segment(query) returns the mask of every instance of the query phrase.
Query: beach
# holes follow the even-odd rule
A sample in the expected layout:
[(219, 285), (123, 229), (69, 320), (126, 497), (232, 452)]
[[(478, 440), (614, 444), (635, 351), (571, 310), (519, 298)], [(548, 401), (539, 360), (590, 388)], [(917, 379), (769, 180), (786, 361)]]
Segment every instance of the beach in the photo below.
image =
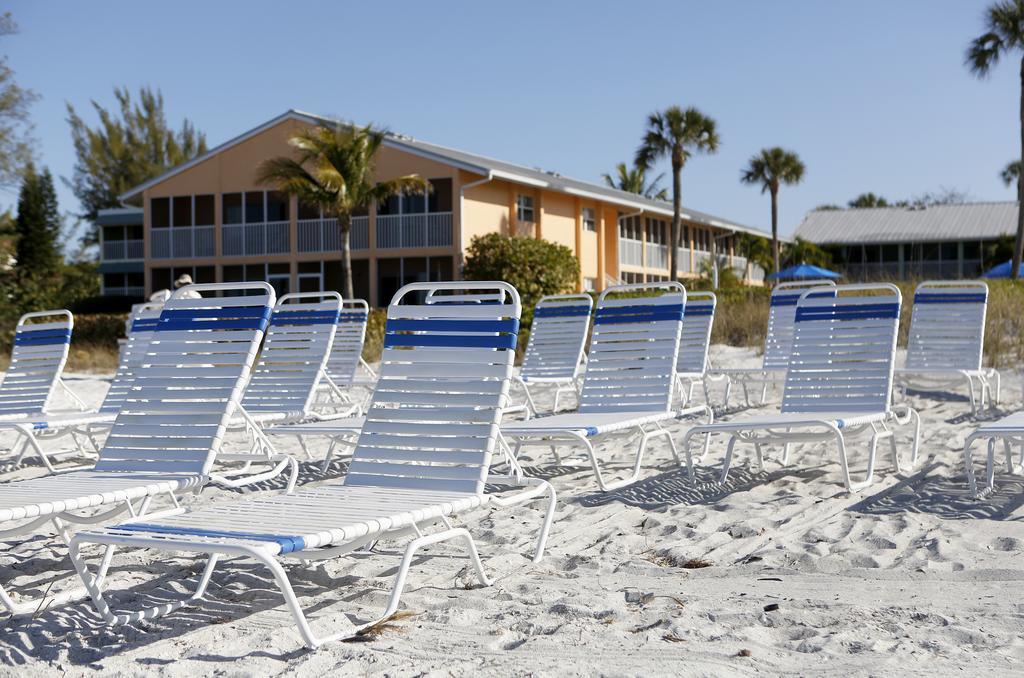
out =
[[(546, 558), (537, 564), (530, 562), (544, 503), (467, 514), (464, 524), (472, 532), (494, 585), (480, 588), (462, 551), (449, 543), (428, 547), (413, 562), (399, 617), (368, 637), (306, 650), (269, 574), (252, 562), (230, 562), (217, 570), (203, 603), (153, 621), (107, 627), (87, 601), (4, 621), (0, 632), (0, 673), (11, 675), (243, 675), (336, 673), (340, 675), (739, 675), (1024, 674), (1024, 477), (998, 473), (996, 493), (983, 500), (971, 499), (963, 474), (962, 443), (978, 422), (1021, 407), (1021, 380), (1015, 371), (1005, 370), (1000, 407), (974, 417), (964, 394), (911, 394), (909, 402), (922, 416), (922, 442), (918, 465), (901, 475), (894, 471), (886, 445), (880, 447), (875, 484), (852, 496), (843, 490), (837, 454), (825, 445), (800, 445), (784, 467), (774, 449), (763, 470), (754, 467), (752, 449), (740, 447), (727, 484), (715, 483), (726, 441), (717, 438), (693, 485), (661, 440), (652, 445), (640, 481), (615, 492), (600, 493), (582, 454), (563, 453), (561, 465), (543, 448), (527, 449), (526, 471), (551, 481), (559, 495)], [(326, 633), (370, 619), (384, 607), (401, 550), (383, 541), (374, 554), (289, 566), (288, 571), (316, 632)], [(114, 558), (111, 579), (116, 606), (127, 609), (183, 592), (202, 568), (202, 560), (127, 549)], [(56, 590), (77, 584), (64, 548), (42, 536), (5, 542), (0, 571), (17, 592)], [(327, 444), (313, 444), (314, 460), (306, 460), (290, 438), (275, 440), (302, 460), (300, 483), (337, 481), (345, 473), (345, 459), (336, 460), (324, 476), (318, 466)], [(79, 373), (67, 382), (92, 407), (101, 401), (109, 380)], [(710, 354), (715, 365), (758, 365), (755, 351), (715, 345)], [(632, 442), (619, 440), (597, 446), (614, 470), (626, 474)], [(244, 493), (208, 487), (197, 501), (231, 501)], [(3, 480), (40, 476), (38, 463), (3, 474)], [(852, 446), (853, 472), (863, 473), (864, 441)], [(905, 460), (909, 458), (909, 430), (898, 430), (897, 441)], [(743, 416), (736, 393), (726, 418)], [(282, 478), (251, 494), (282, 491)], [(678, 443), (687, 429), (682, 422), (673, 428)], [(980, 464), (985, 445), (978, 444), (974, 458)]]

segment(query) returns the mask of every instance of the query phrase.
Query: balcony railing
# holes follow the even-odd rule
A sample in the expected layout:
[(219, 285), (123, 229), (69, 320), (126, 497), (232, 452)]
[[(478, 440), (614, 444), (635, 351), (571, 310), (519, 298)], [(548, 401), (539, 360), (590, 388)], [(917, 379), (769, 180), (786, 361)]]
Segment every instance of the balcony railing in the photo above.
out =
[(257, 255), (286, 254), (290, 252), (289, 229), (289, 221), (268, 222), (241, 224), (227, 224), (222, 227), (222, 256), (246, 256)]
[[(297, 221), (297, 250), (302, 253), (315, 252), (336, 252), (340, 250), (340, 235), (336, 219), (309, 219)], [(350, 235), (350, 247), (354, 250), (364, 250), (369, 248), (369, 235), (368, 216), (353, 217)]]
[(646, 267), (668, 270), (668, 246), (655, 243), (645, 243), (646, 253)]
[(121, 260), (144, 259), (144, 241), (140, 239), (136, 240), (132, 240), (104, 240), (102, 250), (102, 260), (106, 261)]
[(118, 286), (114, 287), (110, 286), (103, 286), (102, 290), (103, 296), (120, 296), (138, 298), (144, 297), (145, 292), (145, 288), (141, 286)]
[(636, 266), (643, 266), (642, 255), (643, 245), (642, 241), (619, 237), (619, 260), (621, 264)]
[(215, 255), (214, 226), (193, 227), (155, 228), (150, 230), (151, 242), (151, 256), (155, 259), (205, 257), (211, 257)]
[(432, 247), (448, 247), (452, 245), (452, 213), (448, 212), (394, 215), (377, 215), (376, 220), (376, 245), (378, 249), (415, 248)]

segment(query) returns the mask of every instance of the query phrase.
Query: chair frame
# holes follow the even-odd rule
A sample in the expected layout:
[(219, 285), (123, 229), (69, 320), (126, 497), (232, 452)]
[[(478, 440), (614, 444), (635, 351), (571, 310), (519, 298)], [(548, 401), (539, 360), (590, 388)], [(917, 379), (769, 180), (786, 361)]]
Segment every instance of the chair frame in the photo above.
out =
[[(677, 421), (687, 417), (705, 415), (709, 424), (715, 420), (709, 405), (672, 409), (676, 380), (675, 369), (682, 323), (681, 318), (676, 325), (671, 355), (647, 355), (624, 368), (630, 370), (648, 370), (648, 377), (655, 377), (654, 370), (665, 369), (664, 411), (637, 411), (632, 419), (606, 428), (602, 431), (592, 426), (582, 425), (561, 429), (545, 428), (545, 417), (513, 425), (516, 429), (503, 426), (502, 433), (513, 448), (511, 456), (517, 460), (523, 447), (547, 447), (560, 464), (561, 458), (557, 450), (558, 443), (583, 449), (600, 489), (604, 491), (611, 491), (631, 484), (639, 478), (645, 454), (651, 439), (665, 438), (677, 463), (681, 462), (671, 431), (663, 425), (670, 421)], [(664, 292), (656, 299), (664, 299), (673, 295), (679, 295), (684, 317), (687, 292), (679, 282), (653, 282), (613, 286), (602, 291), (598, 298), (590, 344), (588, 370), (584, 375), (581, 396), (584, 408), (590, 411), (579, 414), (598, 414), (601, 410), (588, 406), (586, 402), (588, 380), (603, 378), (598, 371), (602, 342), (599, 317), (605, 308), (612, 309), (637, 301), (626, 297), (619, 299), (608, 299), (609, 295), (628, 294), (658, 290)], [(632, 470), (628, 476), (618, 480), (607, 480), (591, 438), (640, 435), (633, 461)], [(635, 335), (631, 340), (638, 341), (642, 336), (656, 334), (652, 329), (632, 330)], [(615, 353), (614, 334), (606, 341), (613, 344), (609, 352)], [(645, 304), (656, 308), (662, 302)], [(654, 339), (671, 339), (666, 335)], [(537, 428), (530, 429), (531, 422), (536, 424)]]
[[(111, 528), (98, 532), (81, 532), (71, 540), (69, 549), (77, 570), (104, 620), (114, 625), (158, 617), (201, 601), (217, 564), (224, 558), (243, 557), (254, 560), (268, 569), (277, 585), (306, 645), (311, 648), (357, 635), (387, 619), (397, 611), (408, 573), (417, 551), (425, 546), (446, 541), (459, 541), (464, 545), (480, 582), (485, 585), (492, 583), (484, 571), (472, 535), (464, 527), (456, 527), (451, 520), (453, 513), (441, 512), (391, 528), (384, 517), (376, 521), (379, 529), (336, 543), (332, 538), (321, 543), (305, 544), (299, 550), (287, 551), (276, 542), (174, 537), (174, 533), (144, 532), (152, 527), (140, 524), (136, 530)], [(375, 620), (358, 626), (353, 630), (320, 635), (314, 632), (282, 565), (281, 560), (313, 561), (339, 557), (371, 549), (382, 538), (393, 539), (411, 538), (405, 548), (394, 580), (386, 611)], [(183, 599), (166, 604), (126, 613), (115, 613), (106, 600), (104, 582), (99, 570), (93, 574), (80, 550), (83, 543), (105, 544), (111, 550), (115, 547), (136, 547), (207, 555), (209, 559), (192, 593)], [(489, 369), (491, 377), (500, 376), (499, 392), (489, 394), (498, 404), (491, 421), (492, 440), (488, 444), (479, 469), (481, 475), (475, 483), (476, 493), (465, 495), (480, 499), (473, 508), (491, 505), (503, 507), (524, 503), (547, 496), (547, 507), (533, 557), (535, 563), (541, 559), (554, 515), (556, 496), (549, 482), (525, 477), (512, 458), (513, 474), (506, 476), (488, 475), (490, 454), (500, 435), (498, 431), (502, 406), (507, 401), (515, 343), (508, 350), (503, 376)], [(428, 320), (438, 316), (424, 311), (428, 305), (410, 306), (399, 304), (406, 295), (435, 288), (469, 290), (499, 286), (508, 293), (511, 303), (503, 305), (518, 320), (520, 310), (518, 294), (506, 283), (453, 282), (449, 283), (414, 283), (399, 289), (389, 309), (389, 319), (400, 333), (404, 319)], [(396, 350), (385, 347), (380, 383), (405, 374), (421, 378), (440, 374), (440, 364), (428, 362), (417, 365), (415, 358), (395, 356)], [(484, 479), (486, 483), (507, 482), (526, 486), (526, 490), (507, 498), (483, 493)], [(370, 456), (374, 456), (374, 436), (393, 435), (397, 429), (378, 426), (375, 430), (363, 433)], [(375, 473), (364, 462), (355, 461), (346, 485), (355, 483), (365, 473)], [(390, 401), (379, 385), (374, 397), (374, 404), (380, 396), (386, 404)], [(394, 346), (448, 346), (444, 344), (398, 343)], [(411, 361), (411, 367), (400, 367), (396, 359)], [(437, 349), (425, 348), (422, 355), (437, 354)], [(468, 316), (475, 319), (489, 317), (482, 313)]]
[[(904, 470), (897, 451), (893, 426), (915, 425), (910, 467), (917, 463), (920, 435), (920, 419), (916, 411), (905, 405), (893, 407), (891, 392), (901, 296), (899, 289), (892, 284), (857, 284), (829, 287), (809, 288), (801, 294), (795, 316), (795, 328), (781, 411), (774, 415), (690, 428), (682, 442), (691, 482), (696, 480), (690, 444), (693, 437), (705, 435), (705, 449), (712, 434), (721, 433), (730, 435), (719, 483), (726, 483), (736, 443), (742, 442), (754, 445), (758, 467), (764, 466), (763, 445), (783, 444), (782, 464), (788, 464), (790, 446), (798, 443), (834, 441), (837, 447), (845, 487), (848, 492), (858, 491), (872, 483), (878, 443), (888, 439), (897, 473)], [(842, 376), (847, 382), (870, 380), (862, 375), (850, 375), (848, 366), (836, 364), (849, 361), (848, 354), (842, 354), (836, 359), (832, 352), (838, 339), (859, 346), (870, 346), (872, 328), (854, 327), (850, 334), (841, 336), (837, 320), (887, 319), (889, 326), (875, 344), (875, 360), (886, 353), (884, 340), (888, 346), (888, 362), (883, 395), (855, 396), (861, 400), (884, 399), (877, 411), (868, 409), (870, 402), (850, 407), (842, 398), (853, 394), (840, 390), (833, 403), (814, 402), (828, 394), (825, 390), (831, 378), (820, 373), (830, 370), (847, 373)], [(846, 451), (846, 440), (870, 435), (867, 477), (859, 482), (852, 481)], [(852, 301), (885, 298), (880, 296), (845, 296), (849, 293), (888, 292), (889, 302)], [(878, 311), (868, 310), (845, 312), (839, 309), (856, 309), (858, 304), (896, 307)], [(823, 333), (816, 325), (831, 322), (829, 330)], [(823, 299), (822, 290), (835, 293)], [(858, 349), (864, 360), (869, 351)], [(829, 414), (846, 414), (841, 420)], [(869, 388), (858, 383), (857, 389)]]
[[(572, 393), (578, 399), (587, 360), (585, 351), (594, 302), (591, 295), (583, 293), (550, 295), (541, 298), (535, 306), (533, 323), (519, 374), (514, 377), (514, 382), (523, 392), (525, 400), (523, 404), (505, 409), (505, 415), (523, 410), (530, 419), (540, 414), (531, 387), (555, 387), (553, 412), (559, 411), (560, 396)], [(573, 323), (574, 316), (565, 317), (557, 315), (545, 316), (544, 312), (562, 307), (580, 308), (584, 303), (587, 309), (586, 318), (581, 334)], [(537, 364), (550, 360), (555, 350), (558, 354), (555, 358), (575, 355), (575, 364), (570, 369), (563, 358), (553, 371), (561, 373), (550, 377), (551, 367)]]
[[(929, 390), (955, 387), (966, 382), (971, 409), (974, 414), (1000, 402), (1001, 376), (997, 369), (983, 367), (984, 341), (989, 289), (987, 283), (981, 280), (959, 280), (955, 281), (926, 281), (916, 286), (907, 351), (907, 366), (895, 370), (896, 392), (901, 398), (905, 398), (908, 390)], [(949, 317), (948, 313), (938, 313), (933, 308), (938, 305), (957, 305), (954, 311), (960, 315), (979, 312), (963, 305), (980, 303), (980, 318), (972, 318), (969, 325), (964, 317)]]
[(761, 368), (709, 368), (707, 380), (712, 382), (725, 381), (723, 407), (728, 408), (734, 382), (739, 383), (743, 391), (746, 408), (753, 407), (750, 396), (750, 387), (760, 385), (760, 396), (755, 406), (764, 406), (767, 402), (768, 391), (777, 387), (784, 379), (792, 340), (793, 320), (796, 305), (803, 292), (812, 287), (836, 287), (832, 280), (799, 280), (779, 283), (773, 288), (770, 299), (769, 316)]
[[(21, 489), (20, 482), (69, 485), (67, 498), (56, 502), (21, 504), (9, 518), (0, 520), (0, 540), (32, 535), (38, 527), (48, 523), (56, 530), (56, 537), (71, 548), (73, 525), (99, 525), (125, 513), (132, 517), (150, 519), (175, 515), (184, 511), (178, 497), (190, 494), (197, 495), (208, 480), (209, 469), (222, 438), (220, 434), (209, 437), (212, 442), (200, 472), (182, 471), (171, 477), (169, 463), (156, 459), (134, 465), (140, 470), (127, 477), (139, 479), (137, 485), (126, 485), (98, 494), (94, 483), (75, 486), (73, 474), (48, 476), (27, 481), (14, 481), (4, 486), (9, 491)], [(201, 299), (187, 298), (186, 294), (195, 290), (213, 292), (245, 290), (258, 290), (266, 295), (268, 314), (274, 300), (274, 290), (269, 284), (261, 282), (246, 283), (217, 283), (190, 285), (175, 291), (162, 313), (176, 312), (199, 307)], [(0, 604), (13, 615), (33, 614), (46, 607), (53, 607), (89, 596), (88, 588), (80, 587), (41, 597), (15, 599), (4, 585), (0, 582)], [(246, 354), (236, 350), (233, 357), (239, 361), (239, 375), (221, 413), (219, 426), (222, 430), (230, 416), (232, 407), (237, 406), (245, 379), (254, 361), (263, 333), (263, 329), (249, 329), (252, 333)], [(110, 459), (104, 460), (103, 450), (94, 472), (100, 474), (109, 473), (111, 478), (121, 478), (134, 464), (124, 455), (125, 441), (120, 439)], [(155, 339), (147, 354), (146, 361), (166, 360), (173, 348), (185, 342), (178, 332), (174, 332), (167, 338)], [(131, 433), (139, 427), (134, 423), (143, 413), (122, 411), (118, 418), (125, 417), (123, 432)], [(98, 581), (103, 582), (114, 550), (107, 548), (97, 570)], [(144, 368), (156, 379), (164, 379), (163, 374), (177, 369), (146, 363)], [(226, 332), (230, 341), (238, 342), (244, 340), (246, 328)], [(150, 511), (153, 500), (165, 498), (171, 506), (157, 511)], [(145, 481), (141, 479), (142, 469), (149, 471)], [(165, 340), (168, 344), (166, 351), (158, 347)], [(174, 325), (176, 320), (168, 315), (166, 322)], [(117, 432), (119, 422), (115, 422), (113, 432)], [(153, 404), (142, 409), (160, 407)], [(161, 476), (171, 480), (158, 481)], [(158, 422), (150, 427), (161, 427)]]

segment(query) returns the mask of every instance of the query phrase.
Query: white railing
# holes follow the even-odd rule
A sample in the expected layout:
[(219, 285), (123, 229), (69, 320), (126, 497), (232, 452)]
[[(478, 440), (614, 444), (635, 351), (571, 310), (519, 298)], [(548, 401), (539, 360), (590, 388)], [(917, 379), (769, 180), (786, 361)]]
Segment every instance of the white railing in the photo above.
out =
[(151, 256), (155, 259), (205, 257), (211, 257), (215, 255), (214, 232), (215, 226), (194, 227), (154, 228), (150, 230), (151, 248)]
[(103, 242), (102, 255), (102, 260), (106, 261), (117, 260), (144, 259), (144, 247), (143, 240), (139, 240), (112, 240)]
[(286, 254), (290, 252), (289, 221), (268, 222), (241, 224), (231, 224), (222, 226), (222, 256), (245, 256), (271, 254)]
[(448, 212), (395, 215), (377, 215), (376, 220), (376, 248), (381, 249), (436, 247), (449, 247), (452, 243), (452, 213)]
[(653, 268), (668, 270), (668, 250), (667, 245), (663, 245), (655, 243), (645, 243), (646, 251), (646, 267)]
[(642, 241), (619, 237), (619, 260), (621, 264), (636, 266), (643, 266), (642, 255), (643, 244)]
[[(341, 249), (339, 232), (336, 219), (306, 219), (297, 221), (297, 251), (302, 253), (313, 252), (337, 252)], [(363, 250), (369, 248), (369, 235), (368, 217), (364, 216), (352, 218), (352, 226), (350, 234), (350, 248), (354, 250)]]
[(119, 296), (140, 298), (144, 296), (144, 287), (140, 286), (103, 286), (102, 291), (102, 296)]

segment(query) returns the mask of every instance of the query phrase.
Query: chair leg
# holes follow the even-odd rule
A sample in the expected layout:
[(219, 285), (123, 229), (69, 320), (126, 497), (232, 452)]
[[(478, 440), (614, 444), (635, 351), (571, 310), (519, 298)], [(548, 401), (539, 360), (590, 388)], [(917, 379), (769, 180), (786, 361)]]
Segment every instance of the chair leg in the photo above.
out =
[(722, 469), (719, 480), (719, 484), (723, 484), (727, 481), (728, 473), (731, 467), (732, 459), (735, 445), (739, 438), (735, 435), (732, 435), (728, 443)]

